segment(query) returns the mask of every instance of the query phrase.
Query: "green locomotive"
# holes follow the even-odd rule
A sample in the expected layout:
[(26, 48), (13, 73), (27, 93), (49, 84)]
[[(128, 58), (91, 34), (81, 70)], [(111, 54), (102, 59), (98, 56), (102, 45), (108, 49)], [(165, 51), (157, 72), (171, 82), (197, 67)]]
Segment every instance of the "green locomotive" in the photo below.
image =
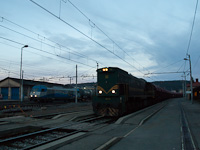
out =
[(133, 76), (127, 72), (119, 68), (115, 67), (111, 67), (107, 68), (102, 68), (97, 70), (97, 95), (94, 97), (93, 102), (93, 109), (95, 114), (103, 116), (120, 116), (125, 114), (142, 108), (152, 104), (155, 103), (155, 93), (154, 86), (143, 79), (140, 79)]

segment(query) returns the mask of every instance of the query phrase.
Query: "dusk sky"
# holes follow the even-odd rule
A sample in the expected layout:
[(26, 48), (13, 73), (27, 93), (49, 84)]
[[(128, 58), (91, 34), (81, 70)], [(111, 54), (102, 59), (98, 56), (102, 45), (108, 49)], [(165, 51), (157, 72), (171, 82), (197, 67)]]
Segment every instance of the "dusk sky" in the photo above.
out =
[(98, 0), (0, 0), (0, 80), (9, 77), (19, 78), (20, 70), (21, 48), (25, 45), (30, 46), (23, 49), (23, 62), (24, 78), (64, 84), (69, 84), (70, 80), (69, 77), (73, 77), (72, 83), (75, 83), (76, 63), (78, 67), (78, 83), (92, 82), (96, 82), (96, 76), (97, 62), (100, 68), (105, 67), (118, 67), (139, 78), (142, 78), (150, 82), (156, 81), (183, 80), (183, 71), (186, 71), (187, 79), (189, 81), (189, 61), (185, 61), (184, 58), (188, 58), (187, 53), (191, 56), (192, 74), (194, 79), (200, 78), (200, 8), (198, 3), (189, 49), (188, 45), (191, 33), (197, 0)]

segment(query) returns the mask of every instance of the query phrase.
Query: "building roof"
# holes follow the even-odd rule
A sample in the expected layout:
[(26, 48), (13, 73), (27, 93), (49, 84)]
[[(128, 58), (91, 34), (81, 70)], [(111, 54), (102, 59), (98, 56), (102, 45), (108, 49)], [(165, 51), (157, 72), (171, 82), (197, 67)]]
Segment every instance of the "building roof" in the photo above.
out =
[[(23, 84), (26, 85), (32, 86), (42, 84), (42, 85), (53, 86), (66, 86), (62, 84), (52, 83), (47, 82), (37, 81), (31, 80), (23, 79)], [(10, 79), (16, 82), (20, 83), (20, 79), (16, 78), (8, 77), (0, 81), (1, 82), (2, 82), (6, 80)]]
[[(192, 84), (193, 88), (199, 87), (200, 85), (200, 81), (199, 83), (197, 78), (195, 83), (194, 81)], [(190, 82), (188, 85), (187, 83), (187, 87), (190, 87)]]
[(199, 87), (200, 86), (200, 82), (196, 83), (196, 82), (191, 85), (194, 87)]

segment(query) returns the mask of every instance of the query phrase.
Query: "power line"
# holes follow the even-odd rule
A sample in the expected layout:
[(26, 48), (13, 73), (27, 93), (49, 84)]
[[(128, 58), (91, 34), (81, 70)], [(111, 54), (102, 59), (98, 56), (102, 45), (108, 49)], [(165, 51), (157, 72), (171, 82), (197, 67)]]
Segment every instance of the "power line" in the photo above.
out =
[[(17, 31), (9, 28), (2, 25), (0, 25), (0, 27), (2, 27), (6, 29), (21, 35), (36, 41), (38, 42), (42, 42), (41, 41), (36, 39), (24, 34)], [(47, 43), (43, 42), (42, 43), (53, 48), (57, 48), (56, 47)], [(83, 56), (82, 55), (78, 55), (74, 53), (71, 52), (71, 53), (77, 56), (83, 57)], [(63, 51), (65, 50), (60, 49), (58, 49)], [(84, 55), (84, 57), (84, 59), (85, 57)], [(96, 61), (95, 59), (94, 61)], [(66, 52), (67, 51), (65, 51), (65, 52)], [(70, 52), (69, 52), (69, 53), (70, 53)]]
[(151, 74), (156, 74), (156, 72), (158, 72), (160, 70), (167, 68), (180, 62), (184, 60), (182, 59), (180, 60), (179, 60), (167, 66), (163, 67), (161, 67), (163, 68), (158, 70), (151, 72), (153, 73), (148, 73)]
[[(53, 43), (66, 48), (67, 49), (73, 51), (71, 49), (58, 43), (51, 40), (47, 38), (46, 37), (39, 34), (33, 31), (18, 24), (3, 17), (2, 18), (1, 16), (2, 20), (6, 20), (6, 21), (15, 25), (21, 28), (34, 34), (39, 37), (43, 37), (42, 38), (47, 40)], [(51, 46), (54, 47), (56, 46)], [(78, 53), (77, 51), (76, 53)]]
[(10, 73), (12, 73), (16, 75), (20, 75), (17, 73), (4, 68), (0, 67), (1, 69)]
[(184, 65), (184, 62), (180, 67), (177, 72), (179, 72)]
[(62, 19), (58, 16), (53, 13), (45, 8), (34, 1), (32, 0), (30, 0), (30, 1), (47, 12), (64, 23), (72, 28), (78, 32), (83, 35), (87, 38), (89, 39), (103, 48), (114, 55), (118, 58), (120, 59), (132, 67), (138, 71), (142, 74), (144, 74), (143, 72), (139, 70), (134, 66), (127, 61), (122, 58), (110, 50), (100, 43), (90, 37), (75, 27), (64, 20)]
[(193, 70), (196, 66), (200, 58), (200, 56), (199, 56), (193, 68)]
[[(28, 47), (34, 49), (35, 49), (35, 50), (49, 54), (55, 56), (68, 60), (76, 63), (81, 64), (86, 66), (95, 68), (95, 67), (82, 63), (68, 58), (58, 55), (56, 55), (50, 52), (48, 52), (44, 50), (40, 49), (30, 46)], [(8, 41), (21, 45), (26, 45), (24, 44), (19, 42), (9, 39), (2, 37), (0, 37), (1, 38)]]
[[(66, 48), (66, 49), (70, 51), (66, 51), (62, 49), (58, 49), (62, 51), (68, 52), (77, 56), (78, 56), (91, 60), (95, 62), (98, 62), (103, 65), (101, 62), (88, 57), (88, 56), (82, 54), (67, 47), (58, 43), (47, 38), (35, 32), (31, 31), (31, 30), (24, 27), (9, 20), (3, 17), (1, 17), (3, 21), (4, 20), (17, 26), (34, 34), (39, 37), (43, 37), (42, 38), (51, 42), (59, 46), (60, 47)], [(17, 31), (9, 28), (2, 25), (0, 25), (2, 27), (6, 29), (14, 32), (26, 37), (36, 41), (38, 42), (42, 42), (40, 40), (36, 39), (24, 34)], [(47, 43), (43, 42), (42, 43), (53, 48), (57, 48), (56, 47)]]
[(194, 25), (195, 23), (196, 13), (198, 5), (198, 0), (197, 0), (195, 10), (192, 24), (192, 28), (190, 34), (189, 40), (187, 48), (186, 57), (188, 54), (188, 53), (190, 46), (193, 32)]
[(179, 73), (183, 73), (185, 72), (180, 72), (176, 71), (178, 72), (162, 72), (152, 73), (148, 73), (145, 75), (154, 74), (166, 74)]
[[(53, 59), (59, 62), (66, 63), (65, 61), (59, 60), (52, 57), (48, 57), (49, 56), (42, 55), (34, 52), (30, 52), (29, 49), (26, 49), (26, 51), (25, 52), (28, 52), (39, 56), (45, 57), (52, 60)], [(1, 44), (7, 45), (7, 46), (10, 46), (14, 48), (19, 49), (19, 48), (6, 43), (0, 42)], [(30, 67), (33, 68), (32, 65), (27, 65), (27, 66), (29, 66), (29, 69)], [(13, 62), (13, 64), (16, 64), (16, 62)], [(44, 70), (43, 68), (42, 70)], [(1, 60), (2, 60), (2, 57)], [(26, 66), (26, 63), (25, 66)], [(18, 43), (17, 44), (18, 44)], [(10, 61), (9, 61), (10, 62)], [(23, 64), (24, 65), (24, 64)], [(94, 68), (94, 67), (93, 68)], [(46, 72), (46, 71), (45, 72)]]
[[(51, 59), (56, 59), (54, 60), (59, 61), (65, 63), (66, 63), (66, 62), (50, 57), (49, 57), (42, 55), (32, 52), (29, 53), (33, 53), (33, 54), (37, 55)], [(24, 75), (26, 75), (31, 76), (35, 78), (40, 77), (40, 74), (39, 76), (37, 71), (37, 75), (33, 74), (34, 73), (29, 73), (25, 72)], [(5, 69), (1, 67), (0, 68), (2, 68), (2, 70), (4, 70), (9, 73), (12, 73), (18, 76), (20, 74), (15, 72), (14, 72), (7, 69)], [(14, 43), (20, 44), (19, 42), (13, 41), (9, 39), (3, 38), (4, 39)], [(2, 43), (3, 44), (14, 47), (14, 48), (18, 49), (19, 48), (8, 44)], [(19, 64), (18, 63), (13, 61), (12, 63), (15, 65)], [(29, 65), (24, 64), (26, 65), (24, 66), (30, 66), (27, 68), (33, 67)], [(47, 73), (50, 75), (44, 75), (47, 76), (52, 76), (52, 74)], [(89, 69), (93, 69), (92, 68), (94, 69), (96, 67), (92, 67)], [(23, 44), (21, 42), (21, 45), (25, 45)], [(26, 50), (26, 52), (28, 52), (30, 51)], [(32, 48), (34, 47), (28, 46)], [(58, 78), (60, 77), (56, 77), (54, 78)], [(44, 73), (39, 73), (42, 74)], [(0, 38), (2, 38), (1, 36)], [(32, 72), (32, 69), (31, 70)]]
[[(65, 63), (67, 62), (63, 61), (50, 57), (36, 53), (32, 52), (30, 52), (27, 48), (25, 52), (27, 52), (40, 56), (45, 57), (49, 59), (53, 59), (60, 62)], [(14, 48), (19, 49), (19, 48), (6, 43), (0, 42), (0, 43)], [(27, 65), (23, 63), (23, 67), (24, 65), (29, 67), (30, 69), (30, 67), (33, 68), (35, 68), (31, 65)], [(18, 65), (20, 65), (16, 62), (12, 61), (13, 64)], [(4, 59), (4, 61), (10, 62), (11, 61), (7, 60)], [(2, 57), (0, 61), (2, 61), (3, 60)], [(43, 68), (42, 70), (44, 70)], [(46, 71), (45, 70), (45, 72), (46, 72)]]
[[(68, 1), (77, 11), (78, 9), (78, 13), (79, 12), (90, 22), (88, 23), (92, 23), (94, 27), (95, 27), (100, 31), (114, 44), (128, 56), (132, 59), (139, 65), (144, 69), (146, 68), (144, 67), (139, 63), (132, 57), (130, 56), (132, 55), (130, 55), (123, 49), (112, 39), (99, 27), (85, 14), (74, 4), (69, 0)], [(148, 71), (147, 68), (146, 70)]]
[[(25, 63), (23, 63), (23, 66), (25, 66), (29, 68), (25, 70), (27, 70), (31, 68), (31, 71), (33, 71), (33, 69), (35, 70), (38, 70), (42, 71), (40, 70), (44, 71), (44, 69), (39, 69), (35, 67), (31, 66), (33, 65), (28, 65)], [(50, 57), (49, 57), (42, 55), (32, 52), (29, 52), (27, 49), (26, 52), (33, 53), (33, 54), (48, 58), (52, 60), (53, 59), (54, 59), (61, 62), (65, 63), (67, 62), (61, 61), (60, 60)], [(14, 65), (18, 66), (19, 64), (19, 63), (15, 61), (11, 61), (4, 59), (0, 58), (2, 59), (0, 61), (3, 62), (8, 62), (13, 64)], [(36, 77), (36, 75), (33, 75), (33, 73), (29, 74), (28, 74), (25, 72), (24, 74), (31, 76)], [(16, 47), (8, 44), (2, 43), (3, 44), (13, 47), (17, 49), (19, 48)], [(47, 72), (47, 70), (45, 70), (45, 74)], [(38, 71), (37, 72), (37, 77), (38, 75), (39, 77), (38, 72)], [(44, 74), (44, 73), (39, 72), (41, 73), (39, 74)], [(20, 75), (18, 74), (14, 73), (17, 75)], [(48, 75), (50, 73), (49, 71)], [(52, 74), (52, 71), (51, 72)]]

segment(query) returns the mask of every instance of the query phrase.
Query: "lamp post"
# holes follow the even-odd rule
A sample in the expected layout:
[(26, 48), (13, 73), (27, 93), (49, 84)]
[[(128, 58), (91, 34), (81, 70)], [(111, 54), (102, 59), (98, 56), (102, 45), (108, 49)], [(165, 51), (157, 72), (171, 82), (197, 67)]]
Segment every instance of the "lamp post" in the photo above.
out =
[(190, 55), (188, 53), (187, 55), (189, 59), (185, 58), (183, 59), (185, 60), (189, 60), (190, 70), (190, 87), (191, 97), (191, 101), (193, 105), (193, 92), (192, 79), (192, 73), (191, 62)]
[(20, 69), (20, 84), (21, 98), (21, 103), (23, 100), (23, 91), (22, 78), (22, 60), (23, 48), (27, 48), (28, 46), (29, 45), (24, 45), (21, 49), (21, 56)]
[(183, 87), (183, 98), (186, 98), (186, 76), (184, 71), (183, 73), (185, 74), (182, 76), (180, 76), (184, 78), (183, 81), (183, 85), (182, 83)]
[(76, 92), (75, 99), (75, 103), (77, 103), (78, 102), (77, 97), (78, 97), (77, 94), (77, 64), (76, 66)]

